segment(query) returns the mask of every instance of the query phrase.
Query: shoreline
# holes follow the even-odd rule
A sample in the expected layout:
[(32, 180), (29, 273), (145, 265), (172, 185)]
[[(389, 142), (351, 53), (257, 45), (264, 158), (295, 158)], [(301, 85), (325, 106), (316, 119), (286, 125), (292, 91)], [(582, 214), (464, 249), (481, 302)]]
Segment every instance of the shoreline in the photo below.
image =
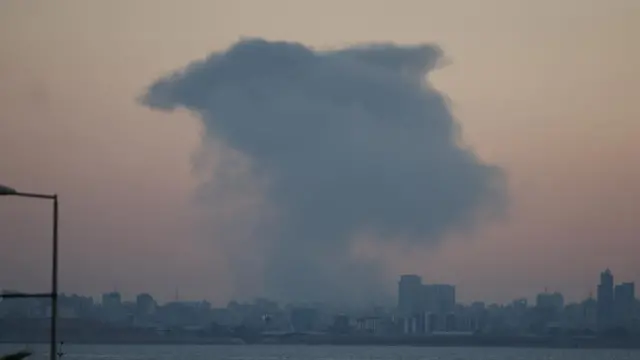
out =
[[(201, 338), (151, 339), (125, 339), (121, 338), (101, 339), (69, 339), (63, 340), (65, 344), (89, 346), (94, 345), (101, 346), (296, 346), (377, 346), (392, 347), (396, 346), (419, 347), (462, 347), (527, 348), (574, 349), (607, 349), (640, 350), (640, 339), (636, 338), (621, 339), (581, 338), (504, 337), (450, 338), (427, 337), (413, 338), (384, 338), (364, 337), (360, 338), (320, 337), (311, 336), (292, 339), (271, 339), (265, 338), (249, 341), (238, 338)], [(50, 342), (42, 340), (20, 341), (20, 339), (0, 339), (0, 344), (46, 345)]]

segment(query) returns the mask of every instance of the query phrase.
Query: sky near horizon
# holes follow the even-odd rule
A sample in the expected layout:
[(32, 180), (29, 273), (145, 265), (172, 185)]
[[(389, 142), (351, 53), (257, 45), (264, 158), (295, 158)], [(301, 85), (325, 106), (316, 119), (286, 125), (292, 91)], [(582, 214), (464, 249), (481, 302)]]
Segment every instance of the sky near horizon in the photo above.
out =
[[(60, 1), (7, 1), (0, 2), (0, 183), (30, 191), (57, 192), (61, 199), (61, 290), (96, 295), (116, 288), (129, 297), (146, 290), (161, 299), (208, 298), (219, 304), (232, 297), (248, 295), (247, 289), (238, 289), (221, 243), (193, 230), (203, 215), (195, 194), (201, 176), (192, 165), (203, 134), (200, 121), (187, 112), (160, 113), (141, 106), (136, 100), (154, 80), (216, 51), (223, 51), (244, 36), (299, 42), (321, 50), (374, 42), (405, 44), (433, 43), (441, 46), (450, 64), (431, 73), (432, 84), (450, 98), (455, 115), (462, 126), (464, 139), (484, 160), (502, 167), (508, 176), (510, 200), (507, 216), (464, 235), (453, 235), (438, 246), (411, 247), (385, 246), (366, 247), (363, 251), (388, 265), (394, 275), (410, 272), (422, 275), (425, 281), (456, 283), (460, 300), (507, 301), (549, 289), (562, 291), (571, 300), (594, 294), (599, 272), (609, 266), (618, 281), (640, 281), (640, 221), (640, 163), (634, 155), (640, 153), (640, 106), (637, 100), (640, 90), (640, 46), (633, 35), (640, 33), (640, 3), (633, 0), (509, 0), (389, 1), (380, 0), (270, 1)], [(50, 208), (44, 204), (23, 199), (0, 198), (0, 288), (41, 289), (48, 285)]]

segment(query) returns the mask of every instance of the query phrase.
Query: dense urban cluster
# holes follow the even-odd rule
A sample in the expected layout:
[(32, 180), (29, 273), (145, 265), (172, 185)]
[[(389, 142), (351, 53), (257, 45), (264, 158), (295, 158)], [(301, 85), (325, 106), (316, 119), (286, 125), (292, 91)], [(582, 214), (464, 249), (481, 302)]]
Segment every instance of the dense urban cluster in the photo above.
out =
[(517, 299), (507, 305), (492, 304), (488, 306), (481, 302), (476, 302), (468, 306), (456, 304), (455, 287), (451, 285), (436, 285), (422, 284), (421, 278), (416, 275), (403, 275), (399, 283), (398, 310), (399, 320), (403, 323), (402, 332), (413, 334), (425, 334), (437, 332), (478, 332), (498, 334), (545, 335), (562, 333), (583, 334), (627, 334), (640, 331), (640, 304), (635, 296), (635, 285), (631, 282), (615, 285), (612, 273), (608, 269), (601, 273), (596, 299), (591, 297), (580, 302), (566, 304), (563, 295), (558, 292), (544, 292), (537, 295), (534, 304), (530, 304), (526, 298)]
[[(468, 336), (482, 334), (496, 336), (545, 336), (561, 334), (578, 336), (593, 336), (601, 334), (631, 335), (640, 333), (639, 304), (635, 297), (634, 282), (615, 285), (611, 271), (602, 272), (596, 298), (590, 298), (578, 303), (565, 304), (563, 295), (557, 292), (538, 294), (533, 305), (525, 299), (519, 299), (505, 305), (478, 303), (464, 305), (456, 302), (456, 289), (453, 285), (439, 284), (425, 284), (418, 275), (403, 275), (398, 282), (398, 306), (353, 309), (318, 303), (281, 305), (268, 299), (257, 299), (249, 303), (230, 302), (224, 307), (213, 307), (206, 301), (174, 301), (159, 305), (150, 294), (140, 294), (132, 301), (125, 301), (117, 291), (104, 294), (99, 303), (90, 297), (74, 295), (60, 295), (59, 300), (60, 336), (80, 338), (94, 336), (112, 337), (117, 334), (131, 338), (159, 338), (186, 334), (200, 338), (246, 338), (251, 336), (276, 337), (291, 334), (346, 336), (391, 337), (409, 337), (447, 334), (451, 336)], [(32, 337), (37, 335), (36, 327), (40, 326), (42, 340), (46, 340), (47, 318), (51, 315), (48, 299), (4, 299), (0, 304), (0, 338), (5, 341)]]

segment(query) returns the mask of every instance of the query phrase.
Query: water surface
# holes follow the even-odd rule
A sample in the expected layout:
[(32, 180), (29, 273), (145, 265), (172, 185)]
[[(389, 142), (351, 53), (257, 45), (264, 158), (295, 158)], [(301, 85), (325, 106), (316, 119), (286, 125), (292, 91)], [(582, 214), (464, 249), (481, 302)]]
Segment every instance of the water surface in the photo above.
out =
[[(161, 346), (128, 345), (124, 346), (102, 345), (81, 345), (65, 344), (63, 360), (188, 360), (335, 360), (560, 360), (640, 360), (640, 350), (600, 350), (497, 348), (449, 348), (389, 346), (385, 347), (365, 346), (282, 346), (278, 345), (266, 346), (197, 346), (187, 345), (177, 346), (173, 345)], [(48, 349), (46, 345), (35, 345), (27, 347), (35, 353), (31, 360), (48, 358)], [(24, 349), (25, 345), (0, 345), (1, 354), (16, 350)]]

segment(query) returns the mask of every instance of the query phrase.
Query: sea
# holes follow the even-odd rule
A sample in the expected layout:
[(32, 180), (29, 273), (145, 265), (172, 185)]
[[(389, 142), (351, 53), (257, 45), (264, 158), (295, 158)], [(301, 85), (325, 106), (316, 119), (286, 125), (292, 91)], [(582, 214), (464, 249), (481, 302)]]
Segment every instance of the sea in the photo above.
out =
[[(544, 349), (511, 348), (433, 347), (377, 346), (328, 346), (298, 345), (294, 346), (268, 345), (235, 346), (229, 345), (220, 346), (212, 345), (199, 346), (187, 345), (81, 345), (65, 344), (62, 349), (62, 360), (216, 360), (422, 360), (597, 360), (640, 360), (640, 350), (618, 350)], [(27, 349), (33, 353), (29, 360), (48, 359), (48, 350), (46, 345), (35, 345), (1, 344), (0, 351), (2, 355), (15, 351)]]

